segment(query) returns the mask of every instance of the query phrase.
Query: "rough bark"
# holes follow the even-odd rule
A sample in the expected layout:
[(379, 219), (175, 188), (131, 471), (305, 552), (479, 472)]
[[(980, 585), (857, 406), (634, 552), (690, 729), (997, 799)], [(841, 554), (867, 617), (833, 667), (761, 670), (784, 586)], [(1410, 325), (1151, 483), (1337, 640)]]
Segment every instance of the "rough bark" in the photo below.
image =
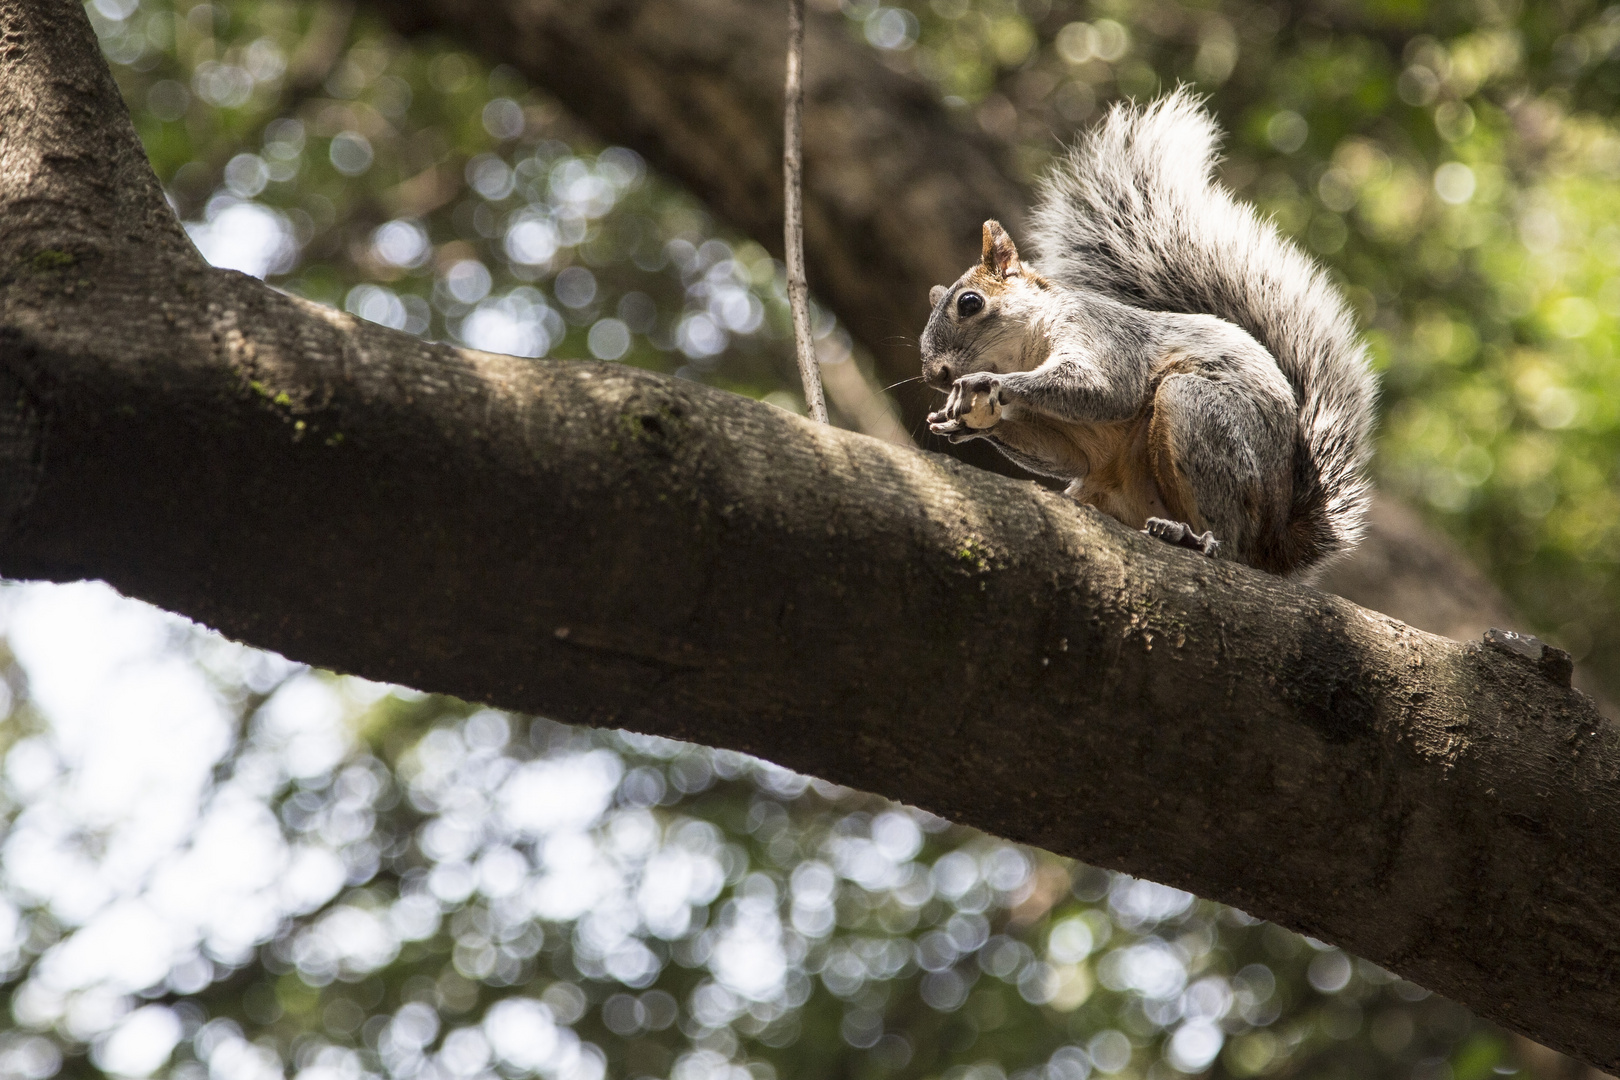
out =
[(742, 398), (616, 365), (527, 361), (431, 345), (202, 265), (169, 221), (76, 0), (0, 3), (0, 371), (8, 520), (0, 540), (0, 571), (44, 580), (95, 577), (243, 639), (315, 663), (582, 723), (615, 725), (733, 748), (920, 806), (983, 829), (1192, 890), (1343, 946), (1596, 1066), (1620, 1066), (1614, 1008), (1620, 965), (1620, 735), (1545, 662), (1425, 634), (1321, 592), (1163, 546), (1028, 483), (810, 423)]

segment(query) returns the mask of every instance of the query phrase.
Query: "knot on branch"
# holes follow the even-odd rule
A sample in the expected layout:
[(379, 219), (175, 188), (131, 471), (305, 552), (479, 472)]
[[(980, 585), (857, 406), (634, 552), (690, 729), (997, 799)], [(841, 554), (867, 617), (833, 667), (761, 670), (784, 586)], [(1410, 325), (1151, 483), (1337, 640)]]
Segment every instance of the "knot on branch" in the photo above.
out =
[(1568, 687), (1572, 685), (1573, 665), (1571, 654), (1548, 644), (1531, 635), (1493, 628), (1487, 630), (1484, 636), (1485, 644), (1499, 650), (1529, 661), (1537, 666), (1544, 677), (1560, 686)]

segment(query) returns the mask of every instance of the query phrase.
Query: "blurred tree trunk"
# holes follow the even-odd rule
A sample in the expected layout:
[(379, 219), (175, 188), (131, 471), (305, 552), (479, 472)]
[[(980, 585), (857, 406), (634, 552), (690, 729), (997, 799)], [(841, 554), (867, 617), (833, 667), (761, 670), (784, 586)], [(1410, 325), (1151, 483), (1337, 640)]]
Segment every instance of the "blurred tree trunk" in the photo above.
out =
[[(508, 63), (556, 97), (605, 138), (634, 148), (701, 198), (718, 216), (781, 256), (781, 75), (785, 49), (785, 5), (759, 0), (369, 0), (403, 33), (434, 31), (462, 39), (491, 59)], [(811, 11), (807, 31), (805, 151), (806, 239), (811, 285), (871, 355), (884, 384), (910, 380), (919, 373), (915, 340), (927, 318), (929, 286), (952, 281), (977, 257), (981, 222), (996, 217), (1016, 232), (1032, 194), (1025, 178), (1016, 175), (1007, 149), (946, 110), (928, 86), (888, 69), (878, 51), (856, 43), (844, 17)], [(1412, 511), (1385, 497), (1375, 510), (1367, 543), (1324, 578), (1321, 586), (1426, 630), (1462, 639), (1478, 637), (1488, 626), (1523, 626), (1504, 599), (1452, 544), (1424, 525)], [(902, 424), (914, 433), (939, 396), (914, 381), (897, 388)], [(949, 449), (941, 440), (935, 449), (955, 451), (974, 464), (1016, 476), (1017, 470), (980, 442)]]
[[(376, 0), (372, 3), (402, 32), (434, 31), (461, 39), (492, 60), (508, 63), (555, 96), (604, 138), (633, 148), (704, 201), (717, 216), (782, 257), (781, 117), (787, 7), (770, 0)], [(1026, 185), (1014, 176), (1004, 147), (949, 115), (928, 86), (884, 67), (879, 52), (852, 39), (845, 18), (817, 11), (807, 11), (804, 132), (806, 249), (811, 288), (870, 353), (884, 385), (919, 375), (916, 339), (928, 315), (928, 287), (957, 278), (978, 255), (982, 221), (996, 217), (1016, 229), (1030, 198)], [(909, 382), (896, 389), (905, 425), (915, 432), (938, 394)], [(978, 464), (1004, 469), (1000, 457), (983, 445), (966, 444)]]

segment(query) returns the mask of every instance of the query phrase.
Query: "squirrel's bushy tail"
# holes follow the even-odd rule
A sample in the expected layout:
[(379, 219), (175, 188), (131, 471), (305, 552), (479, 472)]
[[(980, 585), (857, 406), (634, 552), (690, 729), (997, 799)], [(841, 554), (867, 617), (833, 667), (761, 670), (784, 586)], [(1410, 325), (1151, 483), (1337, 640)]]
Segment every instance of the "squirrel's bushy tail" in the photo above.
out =
[(1293, 505), (1283, 564), (1304, 567), (1349, 550), (1360, 538), (1371, 490), (1362, 471), (1369, 453), (1375, 388), (1354, 324), (1339, 293), (1322, 269), (1246, 204), (1238, 202), (1213, 176), (1220, 131), (1193, 93), (1181, 89), (1147, 106), (1120, 104), (1056, 166), (1044, 182), (1032, 222), (1040, 272), (1062, 284), (1098, 291), (1122, 302), (1152, 310), (1210, 314), (1239, 325), (1270, 350), (1293, 387), (1299, 406), (1301, 452), (1296, 452)]

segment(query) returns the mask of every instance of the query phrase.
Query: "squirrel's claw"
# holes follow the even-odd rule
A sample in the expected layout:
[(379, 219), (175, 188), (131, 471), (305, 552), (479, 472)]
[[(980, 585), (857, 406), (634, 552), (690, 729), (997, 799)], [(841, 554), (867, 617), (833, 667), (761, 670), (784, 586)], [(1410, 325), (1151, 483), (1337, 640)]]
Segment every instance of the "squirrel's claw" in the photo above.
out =
[(960, 418), (947, 418), (943, 410), (929, 415), (928, 420), (931, 433), (947, 438), (953, 444), (964, 442), (972, 439), (986, 437), (990, 432), (969, 427)]
[(1212, 530), (1200, 534), (1185, 523), (1149, 516), (1142, 532), (1176, 546), (1191, 550), (1212, 558), (1219, 557), (1220, 541), (1216, 539)]

